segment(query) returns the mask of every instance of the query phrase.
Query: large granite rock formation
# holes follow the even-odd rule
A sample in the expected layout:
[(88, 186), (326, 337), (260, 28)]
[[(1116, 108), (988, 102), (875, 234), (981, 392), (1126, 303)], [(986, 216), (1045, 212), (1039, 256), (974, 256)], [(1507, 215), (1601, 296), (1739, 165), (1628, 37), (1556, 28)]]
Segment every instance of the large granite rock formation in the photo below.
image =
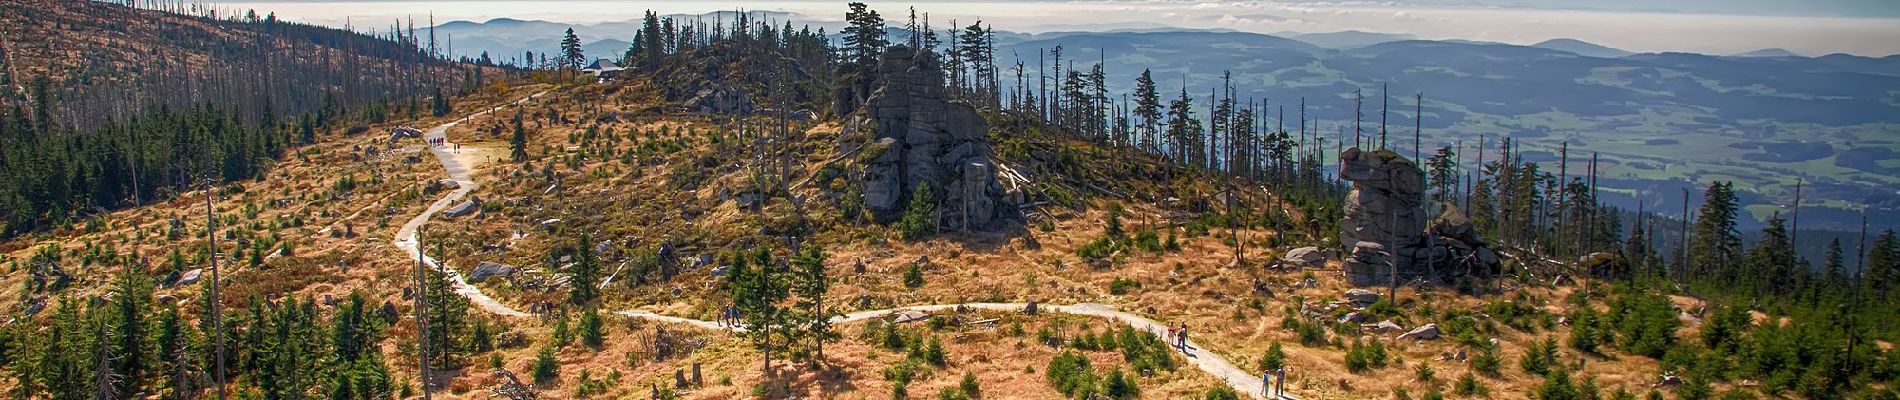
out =
[[(1352, 189), (1346, 199), (1344, 218), (1340, 223), (1340, 244), (1353, 256), (1345, 260), (1344, 267), (1349, 283), (1356, 285), (1368, 285), (1382, 281), (1377, 277), (1389, 275), (1390, 262), (1401, 267), (1411, 266), (1412, 256), (1424, 235), (1425, 219), (1422, 209), (1425, 188), (1423, 172), (1411, 161), (1389, 150), (1363, 151), (1355, 147), (1341, 153), (1339, 174), (1342, 179), (1352, 182)], [(1378, 247), (1360, 246), (1361, 242), (1378, 243)]]
[(1477, 233), (1465, 213), (1452, 204), (1438, 204), (1436, 208), (1442, 210), (1427, 229), (1424, 173), (1413, 162), (1389, 150), (1364, 151), (1353, 147), (1340, 155), (1340, 177), (1353, 183), (1346, 200), (1344, 218), (1341, 222), (1340, 243), (1350, 255), (1343, 263), (1348, 282), (1354, 285), (1390, 284), (1394, 265), (1401, 279), (1434, 275), (1488, 275), (1495, 272), (1499, 261), (1498, 256)]
[(988, 124), (971, 105), (949, 99), (944, 83), (944, 73), (934, 52), (918, 52), (899, 44), (882, 53), (876, 73), (876, 88), (865, 102), (863, 110), (875, 129), (858, 158), (866, 162), (862, 180), (865, 206), (879, 221), (888, 222), (901, 218), (911, 196), (926, 184), (939, 209), (939, 225), (947, 229), (986, 229), (994, 226), (1003, 214), (1000, 204), (1002, 189), (997, 183), (987, 136)]
[(1415, 268), (1444, 275), (1473, 275), (1488, 276), (1496, 273), (1500, 260), (1497, 254), (1477, 232), (1472, 222), (1465, 213), (1455, 205), (1442, 203), (1437, 206), (1441, 211), (1430, 223), (1425, 241), (1413, 254)]

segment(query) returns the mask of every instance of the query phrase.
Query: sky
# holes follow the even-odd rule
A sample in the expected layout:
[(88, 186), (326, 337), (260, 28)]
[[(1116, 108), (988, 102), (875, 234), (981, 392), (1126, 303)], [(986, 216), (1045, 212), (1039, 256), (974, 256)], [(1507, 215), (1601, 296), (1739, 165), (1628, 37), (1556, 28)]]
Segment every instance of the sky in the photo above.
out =
[[(1711, 54), (1731, 54), (1767, 48), (1780, 48), (1811, 56), (1838, 53), (1877, 56), (1900, 54), (1900, 0), (1549, 0), (1209, 1), (1116, 0), (1074, 1), (989, 0), (973, 1), (867, 2), (893, 21), (913, 4), (936, 20), (984, 21), (999, 30), (1026, 32), (1164, 27), (1235, 30), (1270, 34), (1332, 32), (1350, 30), (1410, 34), (1425, 39), (1459, 39), (1529, 44), (1555, 38), (1572, 38), (1638, 52), (1684, 51)], [(438, 23), (456, 20), (481, 21), (502, 17), (572, 23), (594, 23), (638, 18), (647, 8), (662, 13), (696, 13), (738, 9), (793, 12), (808, 23), (841, 20), (845, 2), (797, 0), (729, 2), (697, 0), (617, 1), (593, 0), (521, 1), (463, 0), (404, 1), (388, 0), (280, 0), (276, 1), (218, 3), (222, 8), (273, 11), (282, 19), (333, 26), (387, 26), (392, 19), (413, 16), (420, 26), (431, 12)]]

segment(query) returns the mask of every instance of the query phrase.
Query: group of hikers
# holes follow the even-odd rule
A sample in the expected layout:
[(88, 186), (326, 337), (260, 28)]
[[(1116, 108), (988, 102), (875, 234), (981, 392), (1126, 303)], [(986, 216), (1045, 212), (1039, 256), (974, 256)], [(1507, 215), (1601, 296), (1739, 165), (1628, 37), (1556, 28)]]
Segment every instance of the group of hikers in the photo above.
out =
[(740, 313), (736, 305), (728, 305), (723, 307), (718, 314), (717, 323), (721, 328), (735, 328), (740, 327)]
[[(445, 137), (428, 138), (427, 141), (431, 147), (441, 147), (450, 145), (451, 143), (447, 142)], [(453, 143), (453, 151), (459, 153), (459, 143)]]
[(1189, 330), (1186, 323), (1183, 322), (1177, 327), (1173, 325), (1168, 325), (1168, 335), (1167, 339), (1170, 344), (1185, 353), (1190, 351), (1187, 343)]

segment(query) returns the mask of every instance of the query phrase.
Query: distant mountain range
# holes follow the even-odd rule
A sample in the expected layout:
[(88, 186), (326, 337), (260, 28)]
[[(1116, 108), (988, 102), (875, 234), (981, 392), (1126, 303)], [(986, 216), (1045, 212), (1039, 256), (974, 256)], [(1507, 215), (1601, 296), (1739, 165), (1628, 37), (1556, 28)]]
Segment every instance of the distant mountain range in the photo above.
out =
[(1529, 46), (1568, 52), (1584, 56), (1603, 58), (1617, 58), (1635, 54), (1631, 52), (1574, 39), (1552, 39)]
[[(1014, 86), (1014, 57), (1023, 57), (1027, 85), (1036, 90), (1036, 53), (1063, 46), (1065, 68), (1083, 68), (1104, 59), (1111, 93), (1126, 93), (1143, 68), (1152, 71), (1170, 98), (1185, 88), (1201, 111), (1224, 70), (1231, 73), (1240, 98), (1266, 102), (1275, 115), (1285, 105), (1290, 130), (1297, 128), (1297, 105), (1304, 99), (1309, 118), (1330, 138), (1351, 124), (1354, 91), (1364, 94), (1362, 130), (1374, 136), (1379, 130), (1382, 85), (1392, 90), (1388, 130), (1409, 131), (1419, 121), (1427, 148), (1462, 145), (1470, 152), (1481, 134), (1493, 148), (1498, 137), (1513, 137), (1532, 161), (1555, 162), (1557, 145), (1568, 142), (1575, 162), (1593, 151), (1602, 157), (1606, 199), (1628, 208), (1668, 209), (1682, 188), (1697, 191), (1709, 180), (1735, 180), (1757, 216), (1791, 200), (1795, 179), (1803, 180), (1807, 198), (1870, 206), (1900, 222), (1900, 195), (1889, 188), (1899, 185), (1900, 123), (1900, 56), (1866, 57), (1842, 54), (1808, 57), (1773, 49), (1726, 56), (1685, 53), (1636, 53), (1572, 39), (1556, 39), (1527, 46), (1462, 40), (1419, 40), (1406, 35), (1354, 31), (1280, 36), (1232, 31), (1143, 28), (1094, 32), (996, 33), (1004, 84)], [(639, 21), (578, 25), (503, 19), (483, 23), (453, 22), (437, 29), (453, 34), (459, 54), (485, 49), (502, 61), (526, 51), (553, 51), (563, 30), (573, 27), (591, 57), (618, 58)], [(1803, 226), (1846, 228), (1859, 222), (1851, 212), (1804, 211)], [(909, 32), (892, 28), (893, 41), (905, 40)], [(1424, 104), (1414, 104), (1413, 95), (1423, 93)], [(1409, 136), (1398, 147), (1411, 148)]]

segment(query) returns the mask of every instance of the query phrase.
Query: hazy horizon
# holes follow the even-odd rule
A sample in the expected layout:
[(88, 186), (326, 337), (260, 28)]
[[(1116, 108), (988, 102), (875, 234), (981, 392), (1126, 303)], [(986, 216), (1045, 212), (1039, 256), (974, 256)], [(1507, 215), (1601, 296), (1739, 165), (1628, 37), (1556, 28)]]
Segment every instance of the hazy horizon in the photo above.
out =
[[(1406, 0), (1377, 2), (1307, 2), (1243, 1), (1239, 2), (1153, 1), (1044, 2), (1033, 1), (933, 2), (916, 4), (919, 13), (929, 12), (938, 27), (953, 19), (963, 23), (980, 19), (1000, 30), (1032, 33), (1068, 30), (1101, 30), (1135, 28), (1224, 29), (1267, 34), (1354, 31), (1408, 34), (1424, 39), (1454, 39), (1529, 44), (1557, 38), (1576, 39), (1635, 52), (1677, 51), (1724, 55), (1778, 47), (1808, 56), (1842, 53), (1878, 57), (1900, 53), (1900, 1), (1891, 5), (1858, 0), (1826, 0), (1805, 15), (1775, 15), (1769, 1), (1736, 2), (1738, 13), (1710, 13), (1700, 0), (1655, 1), (1655, 6), (1640, 9), (1625, 1), (1583, 3), (1563, 1), (1511, 2), (1484, 0)], [(502, 18), (584, 24), (622, 21), (637, 18), (648, 9), (662, 13), (700, 13), (738, 9), (789, 12), (799, 21), (817, 23), (841, 21), (847, 2), (787, 1), (719, 2), (668, 0), (649, 2), (578, 0), (531, 2), (451, 0), (420, 1), (319, 1), (222, 2), (221, 8), (276, 13), (280, 19), (339, 27), (349, 24), (359, 29), (379, 28), (398, 18), (414, 18), (421, 27), (432, 12), (437, 24), (458, 21), (482, 22)], [(901, 25), (911, 3), (868, 2), (893, 25)]]

